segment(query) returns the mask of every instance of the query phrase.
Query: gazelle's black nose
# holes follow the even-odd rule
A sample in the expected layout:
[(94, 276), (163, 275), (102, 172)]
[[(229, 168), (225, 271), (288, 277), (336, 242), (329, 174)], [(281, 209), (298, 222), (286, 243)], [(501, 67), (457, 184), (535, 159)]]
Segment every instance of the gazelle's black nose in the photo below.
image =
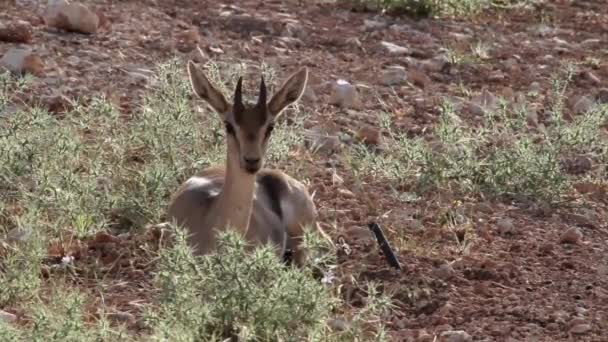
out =
[(244, 157), (243, 159), (245, 168), (248, 172), (253, 173), (257, 172), (260, 168), (260, 158), (252, 158)]

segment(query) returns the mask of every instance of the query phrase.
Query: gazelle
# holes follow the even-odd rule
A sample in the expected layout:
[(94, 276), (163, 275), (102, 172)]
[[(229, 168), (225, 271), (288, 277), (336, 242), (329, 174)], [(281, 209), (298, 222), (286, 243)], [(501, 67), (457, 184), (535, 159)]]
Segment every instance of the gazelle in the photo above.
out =
[(300, 99), (307, 85), (308, 71), (305, 67), (291, 75), (268, 102), (267, 91), (262, 75), (257, 104), (251, 106), (242, 102), (242, 76), (238, 79), (232, 105), (212, 84), (201, 69), (188, 60), (188, 73), (192, 89), (197, 96), (205, 101), (222, 119), (225, 127), (227, 151), (225, 167), (211, 167), (203, 170), (183, 183), (172, 197), (168, 212), (171, 219), (189, 230), (191, 244), (196, 254), (207, 254), (215, 248), (217, 231), (234, 228), (253, 246), (270, 242), (275, 245), (278, 256), (282, 258), (287, 248), (292, 250), (294, 263), (301, 266), (307, 256), (307, 251), (301, 246), (304, 230), (310, 227), (319, 231), (323, 237), (331, 241), (316, 222), (316, 208), (305, 186), (300, 182), (280, 171), (263, 168), (264, 159), (270, 137), (276, 120), (286, 107)]

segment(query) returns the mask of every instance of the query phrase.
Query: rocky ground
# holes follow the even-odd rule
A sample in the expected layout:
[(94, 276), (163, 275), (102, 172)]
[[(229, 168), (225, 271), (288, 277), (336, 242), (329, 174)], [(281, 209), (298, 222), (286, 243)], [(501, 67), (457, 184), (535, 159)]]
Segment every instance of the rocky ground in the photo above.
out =
[[(352, 11), (349, 6), (332, 3), (287, 1), (120, 0), (83, 0), (90, 9), (99, 22), (93, 34), (71, 33), (45, 25), (45, 7), (36, 1), (18, 0), (3, 3), (0, 18), (0, 52), (4, 65), (15, 70), (24, 69), (35, 75), (30, 92), (15, 94), (2, 117), (16, 106), (39, 104), (58, 114), (70, 106), (71, 100), (104, 94), (127, 116), (137, 106), (155, 64), (174, 56), (202, 61), (196, 46), (209, 58), (263, 60), (277, 69), (280, 78), (302, 66), (310, 68), (310, 86), (303, 101), (314, 112), (306, 127), (331, 136), (326, 142), (339, 150), (341, 141), (333, 136), (363, 137), (383, 153), (390, 153), (390, 146), (383, 146), (383, 133), (379, 125), (378, 112), (391, 113), (393, 130), (423, 137), (438, 120), (440, 101), (447, 96), (459, 104), (463, 120), (475, 122), (483, 108), (496, 102), (496, 97), (516, 98), (520, 93), (538, 92), (527, 119), (533, 126), (543, 125), (552, 76), (560, 71), (565, 60), (580, 64), (566, 95), (568, 116), (584, 113), (594, 102), (608, 102), (608, 9), (603, 0), (544, 2), (532, 7), (489, 11), (467, 20), (418, 20)], [(330, 167), (336, 158), (328, 148), (316, 154), (309, 164), (315, 196), (325, 230), (344, 246), (340, 255), (340, 270), (361, 280), (374, 280), (395, 294), (396, 310), (387, 323), (393, 341), (432, 341), (434, 335), (448, 331), (452, 341), (476, 340), (497, 341), (606, 341), (608, 325), (608, 199), (604, 189), (581, 190), (568, 197), (566, 205), (555, 207), (522, 206), (507, 202), (457, 198), (445, 192), (428, 193), (416, 202), (401, 202), (386, 183), (371, 178), (355, 179), (339, 165), (342, 181), (337, 182)], [(389, 268), (366, 229), (369, 221), (378, 221), (391, 238), (402, 237), (410, 248), (397, 242), (403, 270), (398, 272)], [(465, 253), (457, 245), (454, 233), (439, 219), (449, 209), (466, 218), (477, 236)], [(82, 32), (92, 29), (85, 24), (76, 24)]]

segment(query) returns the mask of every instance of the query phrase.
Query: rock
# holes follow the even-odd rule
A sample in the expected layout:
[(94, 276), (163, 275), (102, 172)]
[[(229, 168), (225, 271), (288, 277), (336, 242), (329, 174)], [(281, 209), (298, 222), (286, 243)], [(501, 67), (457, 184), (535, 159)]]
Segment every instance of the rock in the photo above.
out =
[(350, 325), (346, 319), (339, 317), (327, 321), (330, 328), (334, 331), (345, 331), (349, 329)]
[(44, 68), (44, 64), (41, 58), (30, 49), (28, 48), (11, 48), (0, 60), (0, 66), (15, 74), (21, 75), (28, 73), (38, 76), (42, 75), (42, 72)]
[(430, 85), (431, 81), (431, 80), (428, 75), (418, 70), (410, 70), (408, 73), (407, 78), (416, 86), (420, 88), (425, 89)]
[(87, 34), (93, 34), (98, 30), (100, 22), (98, 15), (83, 4), (73, 2), (69, 3), (65, 0), (51, 0), (44, 17), (45, 25), (66, 31)]
[(10, 242), (26, 242), (29, 238), (31, 235), (31, 231), (27, 229), (19, 228), (14, 228), (7, 233), (7, 241)]
[(573, 106), (572, 110), (573, 110), (574, 114), (583, 114), (587, 112), (592, 108), (594, 104), (594, 100), (591, 97), (587, 96), (582, 96), (577, 100)]
[(495, 95), (491, 92), (486, 89), (483, 89), (481, 93), (473, 97), (471, 101), (476, 104), (480, 105), (484, 110), (488, 110), (492, 111), (495, 110), (498, 106), (498, 101)]
[(364, 28), (366, 31), (370, 31), (382, 29), (388, 27), (388, 23), (380, 21), (365, 19), (364, 20)]
[(369, 145), (378, 146), (381, 142), (381, 138), (382, 138), (381, 134), (379, 130), (373, 127), (369, 126), (364, 126), (358, 130), (356, 134), (356, 138), (360, 141)]
[(437, 268), (433, 269), (432, 274), (436, 277), (443, 280), (448, 280), (454, 276), (455, 272), (451, 264), (447, 263), (443, 264)]
[(1, 310), (0, 311), (0, 321), (7, 322), (13, 322), (17, 320), (17, 316), (11, 313)]
[(9, 23), (0, 25), (0, 41), (8, 42), (13, 43), (27, 43), (31, 42), (32, 38), (32, 27), (29, 22), (19, 20), (19, 21)]
[(116, 311), (115, 312), (111, 312), (107, 314), (108, 318), (113, 321), (123, 323), (130, 324), (134, 324), (136, 323), (136, 319), (134, 315), (130, 313), (126, 312)]
[(406, 47), (400, 46), (390, 42), (382, 41), (381, 44), (384, 48), (388, 51), (389, 55), (398, 56), (406, 55), (410, 53), (410, 49)]
[(531, 83), (529, 87), (529, 91), (535, 93), (540, 93), (541, 91), (541, 86), (539, 82), (535, 81)]
[(440, 341), (445, 342), (465, 342), (472, 341), (472, 337), (467, 333), (465, 331), (459, 330), (452, 330), (448, 331), (445, 331), (441, 333), (440, 337)]
[(598, 76), (596, 76), (593, 72), (589, 71), (586, 71), (582, 73), (582, 77), (586, 79), (591, 82), (594, 86), (599, 86), (601, 85), (601, 81)]
[(325, 132), (322, 128), (318, 127), (313, 127), (310, 129), (305, 130), (304, 134), (305, 138), (305, 142), (308, 148), (315, 152), (333, 153), (339, 151), (341, 147), (341, 143), (338, 136), (329, 134)]
[(498, 229), (499, 234), (502, 235), (511, 235), (515, 232), (515, 228), (512, 220), (508, 218), (501, 218), (497, 220), (496, 225)]
[(491, 72), (489, 76), (488, 75), (488, 80), (492, 82), (499, 82), (504, 81), (505, 77), (502, 71), (498, 70)]
[(179, 52), (186, 53), (194, 50), (201, 42), (201, 38), (198, 29), (194, 28), (192, 29), (183, 31), (177, 34), (175, 38), (176, 40), (175, 47)]
[(592, 330), (592, 326), (589, 324), (575, 324), (577, 325), (573, 325), (569, 330), (570, 333), (578, 335), (585, 334)]
[(400, 66), (391, 66), (383, 72), (382, 77), (382, 83), (385, 85), (390, 86), (404, 83), (407, 79), (407, 73), (404, 67)]
[(358, 91), (357, 91), (356, 87), (345, 80), (339, 79), (334, 83), (332, 87), (332, 91), (329, 102), (330, 104), (345, 108), (359, 108), (362, 106)]
[(583, 234), (579, 227), (572, 227), (568, 229), (561, 235), (560, 239), (560, 243), (567, 244), (576, 244), (583, 238)]
[(598, 92), (597, 97), (597, 101), (601, 104), (608, 104), (608, 88), (601, 88)]
[(449, 68), (450, 64), (451, 64), (449, 58), (445, 55), (439, 55), (430, 59), (420, 62), (421, 67), (428, 72), (442, 72)]

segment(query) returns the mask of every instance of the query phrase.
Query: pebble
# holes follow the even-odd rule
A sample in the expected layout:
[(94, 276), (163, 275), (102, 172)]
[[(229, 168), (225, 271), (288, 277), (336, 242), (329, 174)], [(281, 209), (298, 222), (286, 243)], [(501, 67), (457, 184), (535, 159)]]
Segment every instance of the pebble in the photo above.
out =
[(560, 239), (560, 243), (567, 244), (576, 244), (583, 238), (583, 234), (579, 227), (572, 227), (568, 229), (561, 235)]
[(454, 330), (450, 331), (445, 331), (441, 333), (440, 337), (440, 341), (445, 342), (465, 342), (472, 341), (472, 337), (467, 333), (465, 331), (459, 330)]
[(602, 88), (598, 91), (597, 98), (598, 102), (601, 104), (608, 104), (608, 88)]
[(382, 74), (382, 84), (389, 86), (401, 84), (407, 81), (407, 73), (404, 67), (400, 66), (391, 66), (385, 70)]
[(573, 110), (574, 114), (583, 114), (587, 112), (591, 109), (594, 104), (594, 102), (592, 98), (588, 96), (581, 96), (575, 103), (573, 107)]
[(32, 27), (29, 22), (18, 20), (18, 21), (0, 25), (0, 41), (8, 42), (13, 43), (27, 43), (31, 42), (32, 38)]
[(87, 34), (93, 34), (98, 30), (100, 22), (98, 15), (86, 6), (82, 4), (74, 2), (69, 3), (65, 0), (51, 0), (44, 17), (45, 25), (66, 31)]
[(396, 44), (384, 41), (382, 41), (381, 44), (384, 48), (388, 51), (389, 55), (398, 56), (406, 55), (410, 53), (410, 49), (406, 47), (400, 46)]
[(44, 64), (41, 58), (29, 48), (11, 48), (0, 60), (0, 67), (3, 67), (15, 74), (21, 74), (29, 73), (37, 76), (41, 75), (44, 68)]
[(0, 321), (7, 322), (13, 322), (17, 320), (17, 316), (11, 313), (1, 310), (0, 311)]
[(515, 228), (512, 220), (508, 218), (501, 218), (497, 220), (496, 225), (498, 229), (499, 234), (502, 235), (513, 234), (515, 230)]
[(329, 101), (330, 104), (345, 108), (358, 108), (362, 106), (358, 91), (357, 91), (356, 87), (347, 81), (342, 79), (338, 79), (333, 85)]
[(588, 333), (592, 328), (590, 324), (577, 324), (573, 326), (572, 326), (569, 331), (570, 333), (579, 335)]
[(447, 263), (445, 263), (440, 266), (434, 269), (433, 268), (432, 274), (438, 278), (442, 279), (443, 280), (447, 280), (453, 277), (455, 273), (455, 272), (451, 264)]

